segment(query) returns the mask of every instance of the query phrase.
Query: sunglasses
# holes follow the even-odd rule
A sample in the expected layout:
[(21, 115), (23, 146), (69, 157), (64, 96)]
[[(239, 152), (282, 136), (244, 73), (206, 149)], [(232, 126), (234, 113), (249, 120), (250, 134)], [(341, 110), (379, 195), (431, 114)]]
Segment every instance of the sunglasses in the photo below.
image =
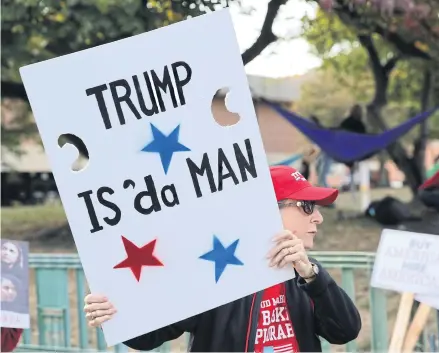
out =
[(278, 202), (279, 208), (292, 207), (301, 207), (305, 214), (310, 215), (313, 213), (316, 205), (316, 201), (280, 201)]

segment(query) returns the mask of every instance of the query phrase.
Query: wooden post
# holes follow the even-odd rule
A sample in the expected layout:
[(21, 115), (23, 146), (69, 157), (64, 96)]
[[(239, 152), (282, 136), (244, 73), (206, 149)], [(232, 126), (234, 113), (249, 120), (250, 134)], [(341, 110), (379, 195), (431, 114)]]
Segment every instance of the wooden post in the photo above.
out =
[(359, 185), (361, 205), (361, 212), (363, 212), (367, 209), (369, 205), (371, 200), (370, 189), (370, 167), (368, 161), (363, 161), (359, 163)]
[(420, 335), (424, 328), (427, 322), (431, 307), (425, 304), (421, 303), (407, 332), (403, 347), (403, 353), (409, 353), (413, 352)]
[(411, 310), (414, 300), (414, 294), (410, 293), (403, 293), (400, 302), (392, 336), (390, 344), (388, 351), (394, 353), (400, 353), (403, 345), (405, 336), (410, 319)]

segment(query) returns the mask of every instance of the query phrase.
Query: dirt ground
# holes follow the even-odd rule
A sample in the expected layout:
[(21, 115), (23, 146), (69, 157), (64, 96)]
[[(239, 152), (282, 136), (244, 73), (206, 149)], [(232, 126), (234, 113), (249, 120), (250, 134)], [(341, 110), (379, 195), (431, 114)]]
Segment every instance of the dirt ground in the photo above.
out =
[[(30, 241), (31, 252), (48, 253), (74, 253), (76, 249), (69, 228), (65, 226), (67, 220), (60, 204), (32, 207), (15, 207), (2, 210), (2, 237), (12, 239)], [(359, 214), (358, 205), (360, 204), (359, 199), (353, 200), (352, 195), (348, 193), (342, 193), (337, 201), (337, 207), (333, 209), (323, 208), (322, 212), (325, 220), (316, 239), (315, 250), (324, 251), (376, 251), (382, 229), (380, 225), (373, 221), (364, 217), (354, 217)], [(358, 340), (360, 349), (368, 349), (370, 340), (370, 318), (368, 305), (369, 273), (358, 271), (356, 275), (356, 302), (363, 320), (363, 329)], [(71, 305), (72, 343), (76, 343), (78, 334), (77, 330), (78, 318), (76, 303), (75, 282), (74, 275), (72, 272), (69, 287)], [(411, 195), (408, 189), (377, 189), (372, 191), (372, 199), (376, 200), (388, 195), (396, 197), (404, 201), (410, 200)], [(389, 293), (388, 300), (389, 334), (392, 332), (392, 327), (400, 296), (394, 293)], [(32, 312), (36, 313), (36, 295), (33, 275), (31, 275), (31, 286), (30, 295)], [(172, 344), (173, 351), (185, 350), (185, 344), (181, 340)], [(335, 279), (340, 283), (340, 273), (336, 271), (331, 271)], [(91, 344), (94, 345), (96, 334), (90, 330)], [(37, 327), (36, 315), (32, 315), (32, 326)], [(33, 344), (37, 339), (37, 331), (33, 330)], [(430, 326), (435, 320), (432, 314)]]

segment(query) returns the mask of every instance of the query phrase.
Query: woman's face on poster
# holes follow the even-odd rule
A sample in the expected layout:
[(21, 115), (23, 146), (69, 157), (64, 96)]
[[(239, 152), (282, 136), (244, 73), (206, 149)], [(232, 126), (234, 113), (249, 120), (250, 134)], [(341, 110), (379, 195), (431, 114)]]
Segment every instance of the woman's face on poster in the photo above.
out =
[(17, 291), (12, 281), (6, 278), (2, 278), (1, 281), (1, 301), (9, 302), (13, 302), (16, 299), (17, 295)]
[(11, 265), (15, 264), (18, 260), (20, 254), (19, 251), (18, 247), (14, 244), (10, 242), (6, 242), (2, 245), (1, 254), (1, 261), (6, 264)]

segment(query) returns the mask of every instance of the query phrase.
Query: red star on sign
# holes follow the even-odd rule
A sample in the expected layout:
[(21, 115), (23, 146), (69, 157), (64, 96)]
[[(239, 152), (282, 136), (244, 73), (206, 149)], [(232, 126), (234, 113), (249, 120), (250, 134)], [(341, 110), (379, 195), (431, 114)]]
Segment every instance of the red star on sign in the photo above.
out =
[(134, 243), (122, 236), (122, 239), (127, 255), (126, 259), (114, 266), (114, 269), (125, 268), (130, 268), (133, 274), (139, 283), (141, 274), (141, 270), (143, 266), (164, 266), (162, 262), (153, 255), (156, 240), (153, 240), (140, 248), (134, 244)]

